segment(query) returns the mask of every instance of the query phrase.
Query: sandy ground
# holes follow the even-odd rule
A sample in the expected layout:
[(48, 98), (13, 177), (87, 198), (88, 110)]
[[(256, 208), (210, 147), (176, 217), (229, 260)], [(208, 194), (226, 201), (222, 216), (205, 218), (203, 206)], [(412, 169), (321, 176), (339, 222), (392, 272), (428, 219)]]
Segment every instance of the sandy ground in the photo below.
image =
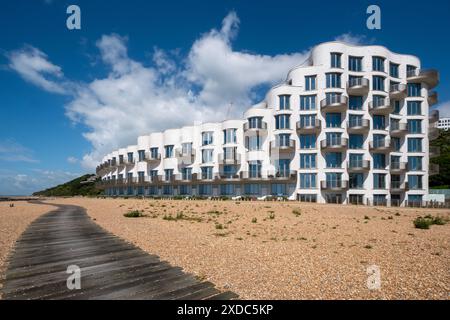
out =
[[(47, 202), (74, 204), (87, 208), (88, 214), (101, 226), (167, 261), (214, 283), (220, 288), (231, 290), (248, 299), (450, 299), (450, 223), (443, 226), (434, 225), (428, 230), (415, 229), (412, 222), (417, 216), (431, 214), (449, 218), (450, 211), (439, 209), (384, 208), (273, 202), (197, 201), (175, 200), (93, 199), (72, 198), (51, 200)], [(380, 271), (381, 288), (369, 290), (367, 282), (377, 277), (368, 273), (368, 269)], [(142, 210), (146, 217), (138, 218), (126, 218), (122, 215), (131, 210)], [(163, 219), (170, 216), (175, 218), (179, 212), (184, 216), (175, 221)]]
[[(13, 247), (15, 242), (30, 223), (39, 216), (51, 210), (55, 209), (55, 207), (50, 205), (39, 205), (31, 204), (25, 201), (15, 201), (13, 202), (0, 202), (0, 289), (1, 287), (1, 283), (3, 279), (6, 267), (7, 267), (6, 262), (8, 255)], [(14, 207), (10, 207), (10, 203), (14, 203)], [(0, 296), (1, 298), (1, 291)]]

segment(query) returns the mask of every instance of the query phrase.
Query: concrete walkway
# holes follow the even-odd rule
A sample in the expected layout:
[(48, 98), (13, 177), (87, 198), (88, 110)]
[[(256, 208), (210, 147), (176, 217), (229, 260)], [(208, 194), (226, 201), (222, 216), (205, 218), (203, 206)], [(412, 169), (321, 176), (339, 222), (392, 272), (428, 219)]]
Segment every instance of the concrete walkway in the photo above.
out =
[[(193, 276), (185, 273), (180, 269), (160, 260), (158, 256), (151, 255), (118, 237), (104, 230), (87, 215), (84, 208), (66, 205), (58, 205), (58, 209), (50, 212), (35, 220), (20, 237), (10, 258), (5, 281), (2, 289), (3, 299), (227, 299), (238, 298), (233, 292), (219, 292), (212, 283), (199, 281)], [(68, 289), (67, 280), (72, 274), (67, 273), (67, 268), (72, 265), (81, 268), (80, 289)]]

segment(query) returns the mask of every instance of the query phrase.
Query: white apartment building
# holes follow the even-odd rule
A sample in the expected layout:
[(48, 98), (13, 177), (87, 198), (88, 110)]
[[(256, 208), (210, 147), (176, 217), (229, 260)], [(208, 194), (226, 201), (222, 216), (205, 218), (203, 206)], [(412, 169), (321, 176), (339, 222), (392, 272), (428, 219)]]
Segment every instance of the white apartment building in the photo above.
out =
[(440, 129), (447, 131), (449, 130), (450, 126), (450, 119), (449, 117), (445, 117), (443, 118), (439, 118), (439, 120), (437, 124), (437, 128)]
[(284, 196), (291, 200), (319, 202), (391, 205), (404, 205), (421, 201), (428, 192), (428, 177), (437, 171), (430, 167), (429, 158), (439, 153), (429, 147), (429, 140), (437, 137), (438, 131), (435, 125), (439, 118), (437, 111), (430, 112), (429, 107), (437, 103), (437, 93), (431, 90), (439, 83), (438, 71), (422, 69), (419, 58), (411, 55), (396, 54), (381, 46), (354, 46), (339, 42), (328, 42), (315, 46), (305, 63), (290, 70), (285, 81), (269, 90), (264, 100), (248, 109), (242, 119), (188, 126), (138, 137), (137, 144), (114, 151), (104, 157), (97, 170), (106, 195), (173, 196), (237, 196), (261, 197), (265, 195)]

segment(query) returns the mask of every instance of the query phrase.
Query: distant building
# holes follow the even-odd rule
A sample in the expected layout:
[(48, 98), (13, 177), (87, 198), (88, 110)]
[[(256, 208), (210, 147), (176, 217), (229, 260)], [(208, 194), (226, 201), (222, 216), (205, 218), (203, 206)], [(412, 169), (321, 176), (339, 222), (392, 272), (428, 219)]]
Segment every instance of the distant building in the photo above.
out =
[(442, 129), (446, 131), (449, 130), (450, 126), (450, 117), (445, 117), (447, 118), (440, 118), (437, 125), (438, 129)]

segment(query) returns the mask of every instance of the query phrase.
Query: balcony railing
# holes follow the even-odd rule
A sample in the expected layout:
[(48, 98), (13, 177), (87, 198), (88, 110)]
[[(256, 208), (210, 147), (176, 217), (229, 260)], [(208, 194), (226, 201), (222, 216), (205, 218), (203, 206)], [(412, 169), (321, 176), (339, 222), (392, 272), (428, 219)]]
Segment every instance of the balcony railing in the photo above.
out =
[(348, 98), (346, 96), (340, 95), (335, 95), (326, 98), (320, 101), (320, 104), (321, 110), (328, 111), (344, 111), (347, 107), (348, 102)]
[(351, 95), (361, 95), (367, 93), (369, 90), (369, 80), (366, 78), (351, 78), (347, 83), (347, 92)]
[(423, 83), (427, 84), (429, 90), (430, 89), (436, 87), (439, 82), (439, 74), (437, 70), (433, 69), (421, 69), (415, 68), (417, 69), (409, 70), (407, 73), (407, 82)]
[(390, 191), (393, 192), (404, 192), (409, 190), (408, 183), (409, 182), (392, 181), (390, 184)]
[(369, 119), (365, 119), (355, 118), (357, 119), (353, 119), (347, 122), (347, 127), (348, 131), (354, 132), (359, 131), (368, 131), (370, 128), (370, 121)]
[(145, 157), (145, 161), (148, 162), (157, 162), (161, 160), (161, 155), (160, 153), (154, 154), (150, 152), (146, 152)]
[(407, 90), (407, 86), (404, 84), (394, 84), (390, 86), (389, 94), (391, 98), (400, 99), (406, 97)]
[(272, 179), (282, 179), (280, 180), (289, 179), (296, 179), (297, 172), (294, 170), (278, 170), (276, 171), (269, 171), (268, 173), (268, 177)]
[(374, 151), (391, 151), (393, 148), (393, 146), (390, 140), (385, 139), (381, 140), (369, 141), (369, 150)]
[(347, 167), (349, 171), (365, 171), (370, 170), (370, 161), (368, 160), (352, 160), (348, 162), (348, 167)]
[(230, 153), (220, 153), (218, 159), (219, 165), (239, 165), (241, 162), (241, 154), (240, 154), (236, 152), (232, 152)]
[(244, 123), (244, 132), (258, 131), (259, 132), (263, 131), (267, 131), (267, 123), (263, 121), (262, 120), (259, 124), (259, 125), (254, 126), (250, 126), (250, 123), (248, 122)]
[(321, 183), (321, 188), (322, 190), (339, 191), (343, 191), (348, 189), (348, 181), (342, 180), (322, 180)]
[(177, 149), (175, 152), (177, 158), (180, 165), (189, 165), (193, 163), (195, 159), (195, 155), (196, 153), (194, 149), (192, 149), (189, 151), (184, 151), (184, 153), (182, 149)]
[(393, 136), (398, 136), (405, 135), (407, 132), (408, 131), (406, 123), (395, 122), (391, 122), (390, 127), (390, 135)]
[(331, 138), (325, 139), (321, 141), (321, 148), (324, 149), (338, 149), (347, 148), (348, 146), (348, 138), (336, 137), (335, 138)]
[(298, 121), (296, 124), (296, 128), (298, 132), (310, 132), (318, 130), (320, 130), (321, 126), (321, 121), (318, 119), (314, 119), (311, 121)]
[(390, 163), (390, 171), (393, 172), (403, 172), (408, 170), (408, 164), (405, 162), (401, 162), (395, 161)]
[(373, 114), (388, 114), (392, 112), (394, 108), (390, 105), (390, 101), (386, 96), (386, 98), (374, 100), (369, 102), (369, 112)]
[(270, 148), (279, 152), (291, 152), (291, 151), (295, 150), (295, 140), (292, 139), (286, 140), (275, 139), (275, 141), (271, 141), (270, 144)]

